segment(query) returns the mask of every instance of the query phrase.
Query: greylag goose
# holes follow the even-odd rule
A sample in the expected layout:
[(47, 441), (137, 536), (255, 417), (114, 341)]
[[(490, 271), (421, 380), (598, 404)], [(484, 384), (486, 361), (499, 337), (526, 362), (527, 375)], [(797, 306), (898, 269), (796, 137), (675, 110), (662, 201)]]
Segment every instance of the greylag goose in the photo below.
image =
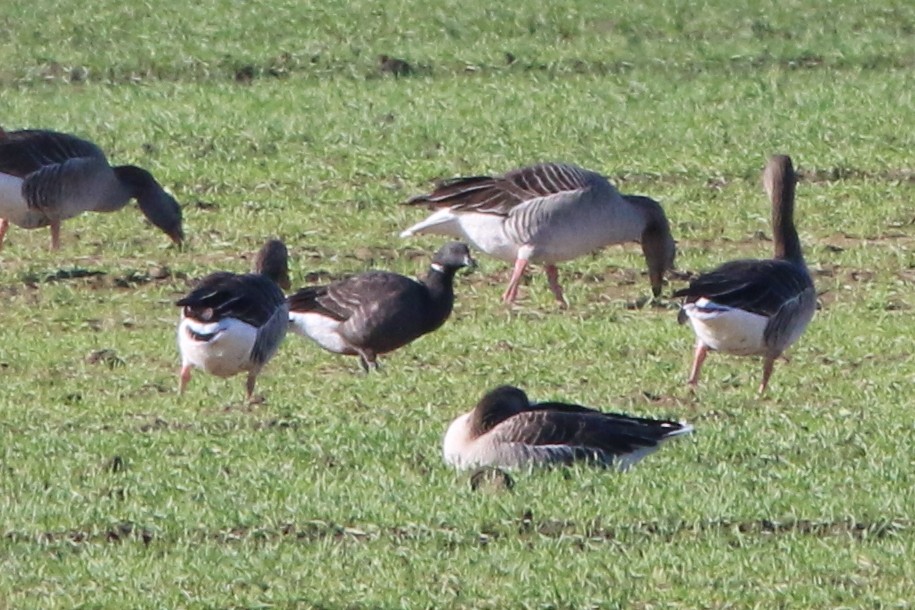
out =
[(49, 226), (51, 231), (51, 248), (56, 251), (60, 246), (60, 226), (62, 221), (87, 211), (112, 212), (121, 209), (132, 199), (136, 198), (143, 214), (178, 245), (183, 241), (181, 209), (175, 199), (164, 190), (148, 171), (132, 165), (110, 167), (103, 151), (93, 143), (72, 135), (44, 130), (25, 130), (5, 132), (0, 129), (0, 248), (10, 223), (28, 229)]
[(488, 392), (471, 411), (455, 419), (448, 428), (443, 441), (444, 462), (461, 469), (484, 466), (513, 467), (532, 465), (567, 464), (581, 460), (603, 465), (616, 465), (621, 471), (626, 469), (657, 449), (666, 440), (693, 431), (687, 423), (634, 417), (615, 413), (607, 413), (582, 406), (557, 402), (530, 403), (526, 394), (518, 388), (505, 385)]
[(352, 276), (327, 285), (304, 288), (288, 298), (292, 331), (310, 338), (327, 350), (335, 353), (359, 356), (363, 369), (377, 368), (376, 356), (393, 351), (440, 327), (450, 315), (454, 303), (453, 278), (459, 269), (476, 265), (466, 245), (456, 241), (445, 245), (434, 255), (428, 272), (421, 282), (392, 272), (371, 271)]
[(737, 260), (726, 263), (693, 279), (688, 287), (675, 291), (673, 297), (686, 297), (678, 316), (680, 324), (690, 321), (697, 338), (693, 365), (688, 382), (694, 386), (698, 384), (701, 368), (710, 350), (739, 355), (763, 355), (764, 363), (760, 394), (766, 390), (776, 360), (800, 337), (813, 317), (816, 307), (816, 295), (813, 282), (805, 263), (793, 219), (796, 178), (790, 157), (782, 155), (771, 156), (765, 169), (763, 179), (765, 189), (771, 199), (774, 248), (774, 258), (767, 260)]
[(177, 333), (182, 362), (179, 378), (179, 394), (183, 393), (190, 379), (192, 366), (220, 377), (230, 377), (244, 371), (248, 372), (246, 389), (248, 401), (252, 399), (258, 374), (276, 352), (288, 328), (288, 310), (284, 295), (277, 282), (288, 278), (287, 249), (280, 240), (270, 240), (262, 248), (257, 258), (257, 273), (241, 274), (217, 272), (204, 277), (189, 294), (175, 303), (183, 309)]
[(460, 177), (440, 182), (433, 192), (412, 197), (406, 204), (427, 206), (433, 213), (427, 218), (403, 231), (401, 237), (427, 233), (443, 234), (465, 240), (480, 250), (496, 258), (514, 263), (513, 273), (502, 298), (507, 304), (515, 301), (522, 276), (529, 263), (544, 263), (550, 290), (560, 305), (567, 306), (559, 281), (556, 263), (576, 258), (611, 244), (639, 241), (646, 259), (653, 295), (660, 295), (664, 272), (673, 266), (676, 250), (667, 219), (660, 205), (649, 197), (622, 195), (600, 174), (570, 164), (544, 163), (513, 170), (501, 176)]

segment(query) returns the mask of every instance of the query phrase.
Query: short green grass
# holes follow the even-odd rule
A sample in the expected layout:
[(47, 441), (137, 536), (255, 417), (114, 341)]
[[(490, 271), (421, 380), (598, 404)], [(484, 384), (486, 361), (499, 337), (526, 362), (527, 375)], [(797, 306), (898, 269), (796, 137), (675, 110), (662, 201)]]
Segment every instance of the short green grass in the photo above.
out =
[[(80, 133), (105, 146), (113, 162), (145, 165), (184, 203), (188, 248), (178, 252), (132, 209), (113, 215), (85, 215), (64, 224), (62, 252), (47, 253), (48, 232), (11, 229), (0, 257), (0, 535), (0, 607), (909, 607), (915, 571), (915, 496), (911, 301), (915, 274), (912, 151), (915, 147), (915, 10), (907, 3), (663, 3), (642, 7), (570, 1), (497, 6), (485, 3), (203, 2), (195, 4), (7, 0), (0, 9), (0, 103), (3, 128), (44, 127)], [(567, 160), (604, 172), (626, 192), (648, 193), (664, 204), (679, 242), (679, 270), (698, 271), (734, 257), (770, 255), (768, 213), (758, 174), (771, 152), (791, 153), (803, 176), (797, 192), (799, 229), (823, 306), (787, 364), (778, 362), (768, 397), (756, 398), (760, 362), (712, 355), (697, 394), (683, 387), (693, 347), (690, 330), (675, 323), (675, 305), (633, 309), (648, 287), (637, 246), (615, 247), (560, 267), (572, 308), (557, 311), (537, 269), (512, 310), (498, 303), (509, 269), (481, 256), (481, 269), (458, 278), (456, 311), (443, 329), (384, 359), (383, 373), (365, 377), (355, 363), (291, 336), (258, 383), (264, 403), (243, 405), (243, 381), (195, 374), (186, 397), (176, 397), (175, 306), (192, 279), (216, 269), (243, 271), (264, 238), (278, 234), (290, 245), (295, 285), (377, 267), (418, 275), (441, 239), (396, 237), (423, 213), (397, 204), (442, 176), (499, 171), (543, 159)], [(490, 387), (506, 382), (524, 387), (534, 399), (563, 399), (644, 415), (682, 417), (697, 426), (695, 436), (671, 444), (625, 475), (582, 468), (516, 474), (512, 493), (473, 493), (466, 477), (443, 466), (439, 446), (446, 424)], [(416, 69), (400, 79), (378, 71), (381, 53), (404, 58)]]

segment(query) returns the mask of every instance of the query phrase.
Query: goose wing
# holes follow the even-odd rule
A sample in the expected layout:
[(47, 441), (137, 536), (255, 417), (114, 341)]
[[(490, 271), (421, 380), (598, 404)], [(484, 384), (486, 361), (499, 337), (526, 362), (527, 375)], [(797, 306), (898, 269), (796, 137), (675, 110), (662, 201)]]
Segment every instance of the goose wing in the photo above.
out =
[(277, 285), (269, 279), (259, 274), (247, 274), (241, 275), (225, 272), (217, 272), (203, 278), (189, 294), (177, 301), (176, 305), (184, 307), (186, 316), (205, 322), (215, 321), (225, 318), (234, 318), (258, 328), (267, 323), (284, 302), (284, 295)]
[(25, 178), (31, 174), (47, 166), (53, 166), (74, 159), (96, 159), (107, 163), (104, 152), (92, 142), (67, 134), (41, 130), (21, 130), (6, 133), (0, 136), (0, 172), (21, 178)]
[(515, 449), (538, 461), (565, 463), (585, 459), (608, 463), (618, 457), (648, 447), (653, 447), (666, 437), (683, 429), (683, 425), (672, 421), (637, 418), (611, 413), (603, 413), (575, 405), (565, 405), (558, 408), (555, 404), (548, 403), (511, 417), (493, 430), (494, 438), (499, 442)]
[(800, 298), (805, 292), (813, 290), (812, 280), (805, 268), (789, 261), (773, 259), (769, 260), (741, 260), (728, 262), (711, 271), (694, 278), (688, 287), (674, 292), (673, 297), (686, 297), (686, 302), (691, 303), (703, 298), (723, 306), (735, 308), (763, 316), (770, 317)]
[(471, 211), (499, 215), (507, 215), (516, 207), (530, 200), (575, 191), (583, 191), (592, 187), (596, 180), (604, 180), (600, 176), (574, 165), (557, 163), (544, 163), (514, 170), (497, 177), (485, 176), (461, 177), (445, 180), (439, 183), (433, 192), (416, 196), (406, 202), (410, 205), (425, 205), (432, 209), (449, 208), (455, 211)]

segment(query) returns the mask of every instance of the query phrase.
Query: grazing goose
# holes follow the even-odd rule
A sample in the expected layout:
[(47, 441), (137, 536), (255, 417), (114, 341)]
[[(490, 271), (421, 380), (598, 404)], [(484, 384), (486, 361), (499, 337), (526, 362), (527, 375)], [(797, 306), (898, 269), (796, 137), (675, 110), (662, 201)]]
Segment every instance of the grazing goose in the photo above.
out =
[(509, 304), (515, 301), (523, 274), (529, 262), (544, 263), (550, 289), (561, 306), (567, 306), (558, 278), (556, 263), (576, 258), (608, 245), (640, 240), (647, 263), (653, 295), (660, 295), (664, 272), (673, 266), (675, 247), (667, 219), (660, 205), (649, 197), (622, 195), (601, 175), (573, 165), (554, 163), (545, 163), (513, 170), (501, 176), (460, 177), (440, 182), (432, 193), (415, 196), (407, 201), (407, 205), (423, 205), (434, 211), (429, 217), (402, 232), (401, 237), (427, 233), (443, 234), (465, 240), (493, 257), (514, 263), (514, 269), (502, 299)]
[(87, 211), (112, 212), (121, 209), (133, 198), (137, 199), (140, 209), (150, 222), (162, 230), (178, 245), (183, 241), (181, 209), (177, 203), (146, 170), (131, 165), (111, 167), (99, 146), (72, 135), (44, 130), (26, 130), (6, 132), (0, 130), (0, 248), (10, 223), (28, 229), (49, 226), (51, 231), (51, 248), (56, 251), (60, 246), (60, 226), (62, 221)]
[(252, 399), (258, 374), (276, 352), (286, 332), (288, 324), (288, 310), (284, 295), (277, 282), (285, 278), (288, 285), (287, 250), (280, 240), (270, 240), (262, 248), (257, 258), (257, 273), (245, 274), (218, 272), (204, 277), (189, 294), (175, 303), (182, 308), (182, 316), (178, 328), (178, 342), (183, 364), (179, 375), (179, 394), (183, 393), (190, 378), (192, 366), (220, 377), (229, 377), (244, 371), (248, 372), (246, 389), (248, 400)]
[(453, 278), (459, 268), (476, 266), (466, 245), (458, 242), (451, 242), (442, 247), (433, 257), (429, 271), (423, 280), (419, 281), (391, 272), (369, 271), (334, 282), (328, 285), (304, 288), (288, 298), (293, 331), (310, 338), (328, 351), (348, 355), (358, 355), (363, 369), (377, 368), (377, 355), (391, 352), (440, 327), (450, 315), (454, 303)]
[(739, 260), (728, 262), (693, 279), (688, 287), (675, 292), (673, 297), (687, 297), (678, 317), (679, 323), (690, 322), (697, 337), (695, 353), (689, 384), (694, 386), (698, 384), (701, 367), (709, 350), (739, 355), (762, 355), (764, 359), (763, 375), (759, 393), (765, 392), (776, 359), (799, 338), (813, 317), (816, 307), (816, 295), (812, 279), (806, 267), (793, 219), (796, 178), (790, 157), (776, 154), (769, 161), (763, 175), (764, 186), (771, 200), (774, 247), (774, 258), (769, 260)]
[(616, 465), (623, 471), (654, 451), (666, 440), (693, 431), (691, 425), (671, 421), (640, 418), (614, 413), (606, 413), (582, 406), (556, 402), (530, 403), (525, 393), (516, 387), (506, 385), (496, 388), (485, 395), (472, 411), (460, 416), (450, 424), (443, 441), (444, 462), (461, 469), (484, 466), (515, 467), (530, 465), (569, 464), (580, 459), (603, 465)]

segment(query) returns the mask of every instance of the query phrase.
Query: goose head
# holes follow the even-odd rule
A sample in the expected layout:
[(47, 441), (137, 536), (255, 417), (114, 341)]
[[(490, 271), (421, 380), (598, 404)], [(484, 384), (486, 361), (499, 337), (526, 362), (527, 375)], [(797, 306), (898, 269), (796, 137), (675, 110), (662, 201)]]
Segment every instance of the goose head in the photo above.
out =
[(472, 412), (470, 424), (471, 433), (476, 436), (484, 434), (503, 421), (530, 408), (529, 399), (524, 391), (514, 386), (504, 385), (493, 389), (482, 397)]
[(182, 213), (178, 202), (168, 193), (161, 186), (147, 170), (134, 166), (120, 166), (113, 169), (119, 179), (128, 189), (132, 197), (136, 198), (141, 211), (148, 220), (170, 237), (176, 245), (181, 245), (184, 240), (184, 234), (182, 226)]
[(664, 274), (674, 268), (676, 253), (676, 245), (671, 232), (669, 222), (663, 210), (658, 202), (649, 197), (637, 195), (624, 195), (626, 200), (644, 210), (646, 222), (640, 240), (644, 256), (646, 260), (652, 292), (655, 297), (660, 296), (662, 287)]
[(449, 242), (440, 248), (433, 257), (431, 265), (433, 269), (438, 271), (452, 274), (462, 268), (476, 268), (477, 264), (471, 255), (468, 246), (461, 242)]
[(271, 239), (266, 242), (259, 251), (254, 262), (254, 272), (259, 273), (271, 279), (284, 290), (289, 290), (291, 286), (288, 267), (288, 251), (284, 243), (278, 239)]

